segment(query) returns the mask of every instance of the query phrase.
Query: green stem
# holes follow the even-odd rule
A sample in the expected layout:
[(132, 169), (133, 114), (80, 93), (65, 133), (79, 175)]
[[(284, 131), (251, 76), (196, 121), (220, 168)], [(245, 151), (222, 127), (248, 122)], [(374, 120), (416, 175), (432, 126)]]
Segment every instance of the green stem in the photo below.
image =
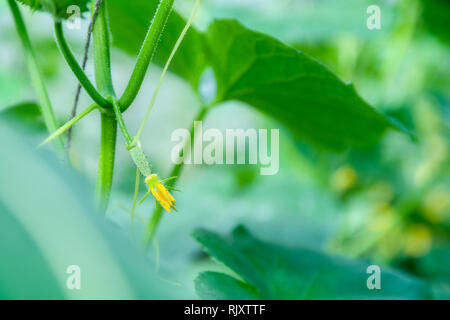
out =
[(135, 144), (140, 138), (150, 115), (150, 113), (156, 101), (156, 98), (161, 87), (164, 77), (167, 72), (171, 62), (183, 40), (193, 21), (199, 6), (201, 0), (196, 0), (195, 4), (190, 17), (181, 33), (174, 46), (171, 52), (167, 61), (166, 62), (160, 77), (154, 92), (149, 106), (143, 120), (137, 133), (134, 139)]
[[(107, 96), (115, 96), (111, 73), (110, 44), (108, 25), (108, 18), (106, 12), (105, 1), (103, 1), (99, 4), (98, 11), (95, 23), (93, 27), (94, 62), (96, 62), (95, 67), (95, 76), (97, 87), (101, 93)], [(92, 13), (94, 16), (96, 3), (92, 0)]]
[(175, 0), (161, 0), (161, 1), (146, 36), (140, 51), (133, 71), (127, 86), (123, 94), (119, 100), (119, 104), (121, 107), (123, 112), (129, 107), (136, 97), (140, 89), (150, 62), (156, 50), (158, 42), (164, 29), (164, 27), (170, 14), (174, 1)]
[[(19, 8), (15, 0), (8, 0), (9, 5), (15, 22), (16, 27), (24, 49), (27, 63), (31, 78), (39, 103), (44, 120), (49, 134), (52, 134), (58, 127), (56, 119), (41, 72), (24, 22)], [(61, 136), (54, 141), (56, 150), (62, 154), (64, 150), (64, 144)]]
[(126, 142), (127, 150), (130, 147), (133, 140), (130, 134), (129, 133), (127, 128), (124, 122), (122, 114), (120, 110), (120, 107), (117, 100), (113, 98), (112, 105), (113, 103), (113, 108), (119, 127), (121, 131)]
[(60, 137), (60, 135), (66, 131), (83, 118), (98, 107), (96, 104), (92, 104), (77, 115), (73, 118), (71, 119), (62, 126), (55, 131), (38, 146), (39, 147), (46, 145), (48, 143), (58, 137)]
[(117, 130), (117, 122), (114, 116), (108, 112), (101, 112), (101, 135), (100, 152), (98, 162), (96, 194), (96, 199), (102, 212), (106, 211), (108, 204), (112, 185), (114, 165)]
[(56, 40), (61, 52), (70, 68), (90, 97), (100, 106), (104, 108), (110, 108), (111, 106), (107, 99), (104, 98), (97, 90), (92, 83), (88, 78), (81, 67), (78, 63), (65, 39), (63, 32), (62, 25), (61, 21), (55, 21), (54, 27), (55, 31)]
[(134, 142), (133, 138), (131, 137), (125, 124), (122, 115), (118, 101), (113, 97), (112, 102), (115, 114), (120, 129), (126, 142), (126, 149), (129, 151), (130, 155), (139, 171), (145, 178), (151, 174), (151, 165), (141, 147), (140, 144)]
[(131, 157), (135, 164), (139, 172), (145, 177), (149, 176), (151, 173), (151, 165), (141, 147), (140, 144), (135, 143), (130, 135), (126, 126), (124, 122), (118, 101), (114, 97), (112, 100), (115, 116), (117, 120), (120, 129), (126, 142), (126, 148), (129, 152)]
[[(102, 211), (106, 211), (109, 201), (112, 186), (117, 134), (117, 121), (113, 113), (107, 110), (101, 114), (101, 138), (100, 151), (98, 163), (97, 180), (96, 194), (99, 205)], [(111, 105), (115, 98), (111, 75), (110, 50), (110, 45), (108, 33), (108, 22), (104, 3), (102, 3), (99, 8), (96, 22), (93, 29), (94, 57), (94, 64), (96, 84), (100, 91), (108, 97), (108, 105)], [(95, 10), (95, 6), (93, 2), (92, 13), (94, 14)]]
[[(146, 233), (144, 239), (144, 245), (147, 249), (152, 242), (158, 226), (161, 219), (163, 215), (163, 207), (157, 204), (154, 210), (150, 221), (147, 227)], [(176, 177), (167, 182), (166, 186), (171, 187), (175, 187), (176, 184), (184, 166), (183, 161), (182, 163), (175, 165), (170, 172), (169, 177)], [(210, 109), (216, 104), (214, 103), (203, 107), (199, 112), (193, 121), (202, 121), (205, 117)], [(190, 131), (190, 135), (191, 139), (185, 143), (193, 144), (195, 139), (194, 125), (192, 125)]]
[(134, 226), (135, 212), (137, 200), (139, 192), (140, 182), (140, 177), (141, 173), (137, 167), (136, 169), (135, 185), (134, 192), (133, 201), (131, 210), (130, 215), (131, 213), (131, 232), (133, 235), (134, 231)]

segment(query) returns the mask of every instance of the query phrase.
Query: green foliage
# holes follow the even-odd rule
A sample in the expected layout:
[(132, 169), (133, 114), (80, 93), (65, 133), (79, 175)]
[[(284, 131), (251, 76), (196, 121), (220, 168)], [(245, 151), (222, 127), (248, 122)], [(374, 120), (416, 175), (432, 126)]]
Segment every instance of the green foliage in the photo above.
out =
[[(285, 124), (297, 138), (307, 140), (325, 148), (333, 150), (341, 150), (351, 147), (365, 147), (375, 144), (387, 129), (394, 126), (388, 120), (359, 97), (352, 85), (343, 82), (333, 73), (319, 62), (303, 53), (285, 45), (273, 38), (263, 34), (249, 30), (237, 22), (229, 20), (218, 20), (213, 23), (205, 35), (198, 32), (195, 28), (191, 28), (172, 64), (172, 70), (195, 86), (206, 65), (211, 65), (216, 75), (218, 101), (237, 100), (247, 103)], [(113, 40), (113, 44), (129, 53), (136, 54), (143, 39), (152, 13), (156, 10), (156, 1), (137, 1), (131, 4), (116, 0), (108, 2)], [(178, 35), (185, 23), (175, 11), (169, 19), (155, 60), (159, 64), (166, 59)]]
[[(63, 299), (64, 295), (62, 290), (49, 265), (33, 238), (11, 211), (0, 201), (0, 223), (1, 227), (0, 240), (0, 258), (2, 262), (2, 266), (0, 269), (0, 299), (32, 299), (36, 297), (43, 299)], [(11, 270), (14, 270), (14, 277), (11, 276)], [(24, 256), (26, 256), (26, 263), (24, 263)]]
[(254, 300), (261, 299), (255, 287), (234, 278), (228, 275), (216, 272), (203, 272), (196, 278), (195, 283), (196, 289), (198, 293), (202, 298), (209, 299), (224, 300), (228, 299), (245, 300)]
[(208, 34), (208, 41), (211, 52), (211, 59), (218, 83), (218, 95), (220, 100), (240, 100), (255, 107), (286, 124), (298, 138), (303, 138), (322, 146), (337, 150), (341, 150), (351, 146), (364, 147), (376, 143), (387, 128), (391, 126), (389, 121), (360, 98), (352, 85), (344, 83), (334, 74), (319, 62), (300, 52), (283, 44), (275, 39), (260, 33), (251, 31), (234, 21), (217, 21), (211, 25)]
[[(137, 55), (144, 39), (150, 23), (158, 5), (159, 1), (153, 0), (136, 0), (132, 1), (108, 0), (107, 4), (112, 36), (113, 45), (132, 55)], [(192, 26), (186, 35), (171, 64), (170, 70), (188, 81), (196, 88), (201, 74), (206, 65), (202, 41), (203, 35)], [(186, 22), (177, 12), (173, 11), (170, 16), (166, 25), (153, 61), (161, 66), (165, 63)]]
[[(0, 145), (9, 154), (0, 161), (0, 175), (2, 179), (0, 186), (0, 260), (2, 264), (0, 271), (0, 299), (46, 298), (50, 299), (73, 298), (77, 299), (136, 298), (160, 298), (167, 297), (166, 284), (152, 277), (153, 268), (144, 257), (113, 229), (109, 222), (104, 221), (94, 207), (91, 194), (92, 188), (74, 172), (63, 167), (57, 160), (40, 154), (21, 136), (16, 133), (6, 121), (0, 121)], [(78, 265), (81, 269), (81, 290), (68, 290), (66, 286), (67, 275), (66, 270), (69, 265)]]
[[(447, 42), (446, 16), (448, 4), (443, 0), (401, 0), (394, 3), (364, 0), (325, 0), (312, 5), (299, 1), (260, 0), (258, 7), (253, 1), (228, 2), (211, 0), (202, 3), (202, 30), (191, 27), (169, 69), (187, 81), (199, 96), (214, 99), (205, 101), (196, 120), (202, 120), (211, 107), (223, 102), (232, 107), (213, 110), (224, 118), (211, 120), (215, 127), (227, 126), (242, 115), (236, 113), (237, 104), (247, 104), (263, 114), (258, 116), (241, 107), (243, 121), (256, 125), (272, 126), (271, 116), (292, 133), (281, 132), (279, 175), (261, 178), (255, 166), (219, 166), (203, 170), (193, 179), (188, 175), (177, 200), (185, 214), (174, 216), (167, 227), (158, 231), (157, 259), (167, 281), (181, 283), (173, 289), (177, 297), (193, 298), (192, 275), (200, 273), (194, 284), (201, 299), (449, 299), (449, 252), (448, 149), (448, 47), (431, 36), (430, 32)], [(115, 166), (117, 120), (128, 147), (133, 143), (121, 113), (131, 105), (141, 87), (150, 60), (163, 67), (185, 23), (181, 15), (171, 11), (173, 0), (104, 0), (93, 33), (95, 88), (65, 43), (61, 20), (68, 5), (77, 4), (86, 12), (88, 1), (48, 0), (9, 0), (40, 104), (24, 103), (0, 111), (0, 146), (7, 153), (0, 163), (0, 292), (0, 298), (166, 298), (166, 287), (152, 277), (153, 268), (102, 220), (91, 202), (90, 185), (50, 158), (37, 152), (13, 130), (24, 126), (30, 138), (42, 139), (44, 117), (52, 139), (58, 136), (98, 107), (92, 105), (58, 129), (44, 84), (39, 59), (54, 64), (55, 57), (41, 47), (34, 53), (16, 2), (25, 3), (35, 10), (52, 12), (56, 17), (56, 34), (69, 65), (96, 102), (103, 108), (97, 196), (106, 210), (111, 187), (119, 180), (128, 181), (115, 195), (106, 215), (128, 231), (127, 204), (139, 196), (139, 178), (135, 194), (131, 193), (135, 171)], [(144, 160), (144, 177), (151, 171), (143, 151), (149, 148), (155, 172), (168, 169), (164, 131), (192, 118), (183, 111), (155, 114), (153, 141), (144, 141), (138, 159), (130, 152), (139, 168)], [(118, 102), (107, 95), (115, 96), (111, 77), (111, 62), (109, 56), (109, 30), (115, 46), (138, 58), (126, 91)], [(225, 237), (201, 229), (194, 234), (212, 258), (225, 265), (225, 273), (205, 272), (203, 255), (192, 261), (198, 244), (185, 238), (200, 223), (207, 227), (220, 225), (223, 230), (240, 223), (249, 224), (255, 232), (284, 245), (258, 240), (242, 227)], [(148, 227), (132, 224), (132, 236), (142, 236), (149, 245), (164, 211), (159, 205), (147, 223), (148, 207), (135, 207), (136, 199), (130, 214)], [(11, 97), (25, 94), (29, 83), (9, 62), (0, 76), (4, 83), (2, 104), (9, 105)], [(374, 263), (395, 266), (415, 276), (382, 266), (382, 290), (367, 290), (367, 261), (361, 259), (370, 258)], [(69, 154), (75, 168), (88, 172), (94, 155), (85, 143), (76, 144)], [(81, 265), (84, 280), (81, 292), (67, 291), (65, 267), (74, 264)], [(371, 4), (381, 5), (382, 30), (366, 29), (366, 8)], [(398, 133), (390, 135), (377, 145), (384, 132), (392, 127), (417, 137), (416, 141)], [(184, 105), (188, 100), (180, 91), (170, 92), (170, 101)], [(76, 141), (94, 143), (90, 130), (80, 131)], [(123, 64), (113, 72), (118, 79), (129, 78)], [(61, 88), (62, 73), (57, 72), (50, 92)], [(334, 154), (320, 151), (370, 147), (377, 147)], [(199, 87), (212, 89), (216, 83), (216, 97), (200, 92)], [(180, 176), (183, 164), (174, 166), (169, 177)], [(339, 77), (354, 80), (361, 95)], [(176, 2), (186, 10), (194, 1)], [(152, 18), (154, 27), (142, 44)], [(366, 96), (383, 114), (362, 100)], [(304, 247), (328, 248), (327, 253)], [(154, 18), (158, 2), (163, 10)], [(3, 38), (9, 42), (8, 25)], [(302, 142), (310, 142), (320, 148), (312, 148)], [(147, 113), (157, 98), (155, 93)], [(60, 97), (73, 93), (65, 90)], [(9, 276), (14, 269), (19, 276)], [(209, 26), (203, 22), (216, 20)], [(347, 259), (330, 253), (352, 257)]]
[(32, 10), (49, 12), (50, 13), (57, 17), (66, 19), (69, 18), (72, 13), (68, 13), (67, 10), (70, 6), (75, 5), (79, 7), (81, 13), (88, 11), (88, 4), (91, 0), (17, 0), (17, 1), (30, 7)]
[(422, 0), (421, 3), (423, 8), (422, 11), (422, 20), (426, 28), (448, 44), (450, 43), (449, 26), (449, 21), (450, 3), (446, 0)]
[(36, 103), (32, 102), (24, 102), (5, 108), (0, 111), (0, 118), (6, 120), (13, 122), (25, 129), (33, 131), (45, 132), (45, 125), (41, 114), (40, 107)]
[(255, 238), (243, 227), (237, 227), (229, 237), (222, 237), (214, 233), (204, 230), (195, 231), (194, 236), (211, 256), (231, 269), (246, 282), (241, 282), (229, 276), (211, 272), (199, 276), (196, 281), (196, 289), (199, 296), (204, 299), (233, 299), (246, 298), (253, 299), (256, 295), (262, 299), (422, 299), (429, 298), (429, 287), (421, 281), (397, 271), (382, 267), (382, 282), (380, 290), (369, 290), (365, 284), (369, 276), (366, 272), (369, 263), (363, 261), (349, 260), (336, 256), (327, 255), (323, 253), (306, 248), (291, 248), (264, 242)]

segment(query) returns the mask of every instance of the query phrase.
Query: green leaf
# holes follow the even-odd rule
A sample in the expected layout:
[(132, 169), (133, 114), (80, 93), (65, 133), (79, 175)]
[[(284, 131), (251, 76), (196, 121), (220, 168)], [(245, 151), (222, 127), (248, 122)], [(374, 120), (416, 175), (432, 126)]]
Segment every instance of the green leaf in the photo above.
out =
[(224, 300), (253, 300), (260, 299), (255, 288), (226, 274), (215, 272), (203, 272), (196, 278), (195, 282), (196, 290), (200, 297), (207, 299)]
[(218, 20), (210, 26), (207, 36), (210, 52), (209, 56), (217, 79), (219, 100), (238, 100), (246, 103), (277, 119), (291, 129), (296, 137), (307, 140), (321, 146), (336, 150), (340, 150), (350, 147), (364, 147), (376, 144), (388, 127), (393, 126), (388, 120), (359, 97), (352, 85), (343, 82), (325, 66), (303, 53), (282, 43), (271, 37), (247, 29), (234, 20)]
[[(0, 146), (3, 156), (0, 161), (0, 259), (2, 266), (0, 270), (0, 299), (7, 299), (134, 299), (169, 298), (166, 282), (155, 278), (153, 266), (109, 223), (96, 211), (92, 199), (93, 189), (79, 174), (63, 166), (58, 160), (40, 152), (13, 129), (8, 122), (0, 119)], [(69, 290), (66, 284), (68, 279), (67, 268), (72, 265), (80, 266), (81, 289)]]
[(447, 281), (447, 284), (438, 284), (433, 286), (433, 299), (438, 300), (450, 300), (450, 283), (449, 285)]
[[(112, 35), (112, 41), (113, 45), (132, 55), (137, 55), (144, 39), (151, 21), (156, 11), (159, 0), (135, 0), (131, 1), (115, 0), (108, 0), (107, 4), (110, 21), (110, 27)], [(170, 66), (170, 70), (190, 82), (190, 84), (196, 88), (198, 84), (199, 78), (206, 66), (206, 62), (203, 47), (203, 35), (192, 26), (187, 33)], [(161, 66), (165, 64), (171, 52), (173, 47), (186, 23), (186, 22), (177, 12), (173, 11), (169, 18), (154, 58), (154, 62)]]
[(31, 131), (42, 132), (46, 131), (46, 127), (43, 120), (41, 113), (40, 108), (36, 103), (32, 102), (23, 102), (0, 110), (0, 118), (13, 122), (25, 129)]
[[(191, 28), (171, 66), (171, 70), (187, 80), (196, 88), (201, 75), (207, 65), (212, 65), (216, 77), (218, 93), (217, 101), (237, 100), (248, 104), (278, 120), (290, 129), (296, 138), (309, 141), (321, 147), (339, 151), (351, 147), (364, 148), (376, 144), (388, 128), (401, 129), (365, 102), (356, 92), (353, 85), (343, 82), (332, 72), (318, 61), (295, 49), (285, 45), (272, 37), (249, 30), (234, 20), (218, 20), (211, 25), (206, 35)], [(120, 0), (110, 0), (108, 4), (113, 40), (113, 44), (131, 54), (137, 54), (144, 38), (158, 1), (137, 0), (131, 3)], [(167, 25), (155, 58), (157, 64), (162, 65), (166, 60), (185, 23), (178, 13), (173, 12)]]
[[(26, 299), (32, 299), (38, 297), (42, 299), (64, 299), (63, 291), (56, 280), (51, 268), (29, 234), (15, 217), (13, 213), (0, 202), (0, 258), (2, 262), (2, 266), (0, 269), (0, 299), (11, 299), (15, 298)], [(11, 270), (14, 270), (14, 274), (11, 274)]]
[[(366, 273), (369, 263), (330, 255), (307, 248), (290, 248), (264, 242), (255, 238), (243, 227), (237, 227), (229, 237), (222, 237), (214, 233), (204, 230), (195, 231), (194, 236), (211, 256), (237, 273), (247, 284), (247, 288), (256, 287), (259, 296), (263, 299), (424, 299), (430, 297), (430, 288), (423, 282), (412, 277), (386, 267), (381, 267), (381, 290), (368, 290), (367, 285), (367, 280), (370, 275)], [(243, 283), (237, 280), (232, 281), (224, 276), (210, 273), (206, 276), (200, 276), (196, 281), (196, 290), (200, 297), (205, 299), (228, 298), (237, 299), (234, 294), (242, 294)]]
[(40, 108), (39, 107), (36, 103), (32, 102), (23, 102), (0, 110), (0, 115), (5, 117), (9, 117), (25, 119), (35, 119), (41, 116)]
[(443, 41), (449, 44), (450, 42), (450, 36), (448, 31), (450, 3), (446, 0), (421, 0), (422, 8), (422, 20), (425, 27), (431, 32)]
[(49, 12), (50, 13), (57, 17), (66, 19), (70, 17), (73, 13), (67, 11), (69, 7), (75, 5), (79, 7), (81, 13), (88, 11), (88, 4), (91, 0), (17, 0), (17, 1), (30, 7), (32, 10)]

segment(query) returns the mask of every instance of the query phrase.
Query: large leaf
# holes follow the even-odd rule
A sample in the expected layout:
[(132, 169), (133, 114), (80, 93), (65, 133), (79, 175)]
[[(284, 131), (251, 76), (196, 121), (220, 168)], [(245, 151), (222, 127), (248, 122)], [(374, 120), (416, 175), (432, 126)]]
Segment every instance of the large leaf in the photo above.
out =
[(199, 230), (194, 233), (195, 237), (212, 257), (227, 266), (239, 275), (246, 283), (219, 273), (211, 273), (200, 275), (196, 282), (196, 290), (200, 297), (206, 299), (223, 299), (252, 298), (257, 296), (263, 299), (424, 299), (429, 297), (429, 287), (421, 281), (397, 271), (385, 267), (381, 267), (381, 290), (368, 290), (367, 285), (367, 280), (370, 275), (365, 272), (370, 264), (362, 261), (350, 260), (305, 248), (290, 248), (264, 242), (255, 238), (243, 227), (239, 227), (227, 238), (205, 230)]
[[(110, 27), (112, 35), (113, 44), (128, 53), (136, 56), (140, 49), (150, 23), (156, 11), (159, 0), (135, 0), (131, 1), (115, 0), (108, 0), (107, 4), (110, 21)], [(191, 27), (186, 35), (171, 64), (170, 70), (184, 78), (190, 82), (196, 88), (199, 78), (206, 65), (203, 47), (202, 34), (193, 27)], [(165, 63), (186, 22), (177, 12), (173, 11), (170, 15), (155, 56), (155, 63), (162, 65)]]
[(24, 228), (22, 224), (15, 218), (13, 213), (0, 202), (0, 259), (2, 262), (0, 270), (0, 299), (31, 299), (35, 298), (46, 299), (63, 299), (64, 295), (63, 290), (57, 281), (51, 268), (29, 234)]
[(217, 79), (219, 100), (238, 100), (249, 104), (284, 123), (296, 136), (335, 150), (340, 150), (350, 147), (365, 147), (375, 144), (391, 124), (388, 120), (359, 97), (352, 85), (341, 81), (334, 73), (314, 59), (264, 34), (248, 30), (236, 21), (228, 20), (220, 20), (213, 23), (210, 27), (207, 35), (212, 65)]
[[(155, 278), (153, 268), (138, 251), (119, 234), (94, 208), (92, 201), (93, 188), (76, 173), (62, 166), (57, 160), (36, 151), (34, 147), (17, 134), (8, 123), (0, 119), (0, 147), (3, 153), (0, 162), (0, 299), (58, 299), (63, 298), (86, 299), (99, 299), (168, 298), (166, 284)], [(67, 268), (72, 265), (78, 265), (81, 270), (81, 290), (69, 290), (66, 284), (68, 277)]]
[[(332, 72), (318, 61), (291, 47), (285, 45), (279, 41), (264, 34), (252, 31), (233, 20), (218, 20), (211, 25), (206, 36), (191, 28), (172, 64), (172, 70), (187, 80), (196, 88), (200, 76), (208, 64), (211, 64), (216, 76), (218, 91), (217, 101), (238, 100), (248, 104), (275, 118), (288, 127), (297, 138), (310, 141), (322, 147), (334, 150), (341, 150), (351, 147), (366, 147), (374, 145), (388, 128), (395, 125), (365, 102), (356, 92), (353, 85), (343, 82)], [(108, 4), (113, 42), (116, 46), (132, 54), (137, 54), (144, 38), (158, 1), (139, 0), (131, 2), (120, 0), (110, 0)], [(174, 11), (170, 17), (155, 58), (155, 63), (163, 64), (186, 22)]]

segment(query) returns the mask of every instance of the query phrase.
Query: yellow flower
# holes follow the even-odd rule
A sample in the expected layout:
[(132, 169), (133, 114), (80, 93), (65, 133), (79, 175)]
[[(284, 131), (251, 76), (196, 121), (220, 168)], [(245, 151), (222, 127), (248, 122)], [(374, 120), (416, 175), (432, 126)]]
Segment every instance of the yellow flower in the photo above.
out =
[(175, 200), (163, 184), (163, 182), (168, 180), (168, 179), (160, 181), (156, 174), (151, 174), (145, 178), (145, 183), (148, 185), (149, 189), (148, 193), (144, 197), (141, 201), (142, 202), (149, 194), (151, 192), (155, 198), (161, 205), (161, 206), (170, 213), (172, 208), (175, 211), (177, 211), (175, 207)]
[(427, 226), (420, 224), (416, 224), (418, 225), (413, 225), (408, 228), (405, 235), (404, 251), (407, 254), (414, 257), (419, 257), (423, 256), (428, 253), (432, 245), (432, 235), (430, 230)]
[(343, 166), (338, 169), (338, 170), (334, 172), (331, 178), (331, 184), (334, 189), (341, 192), (349, 189), (355, 186), (357, 182), (358, 178), (357, 173), (352, 167), (347, 166)]

